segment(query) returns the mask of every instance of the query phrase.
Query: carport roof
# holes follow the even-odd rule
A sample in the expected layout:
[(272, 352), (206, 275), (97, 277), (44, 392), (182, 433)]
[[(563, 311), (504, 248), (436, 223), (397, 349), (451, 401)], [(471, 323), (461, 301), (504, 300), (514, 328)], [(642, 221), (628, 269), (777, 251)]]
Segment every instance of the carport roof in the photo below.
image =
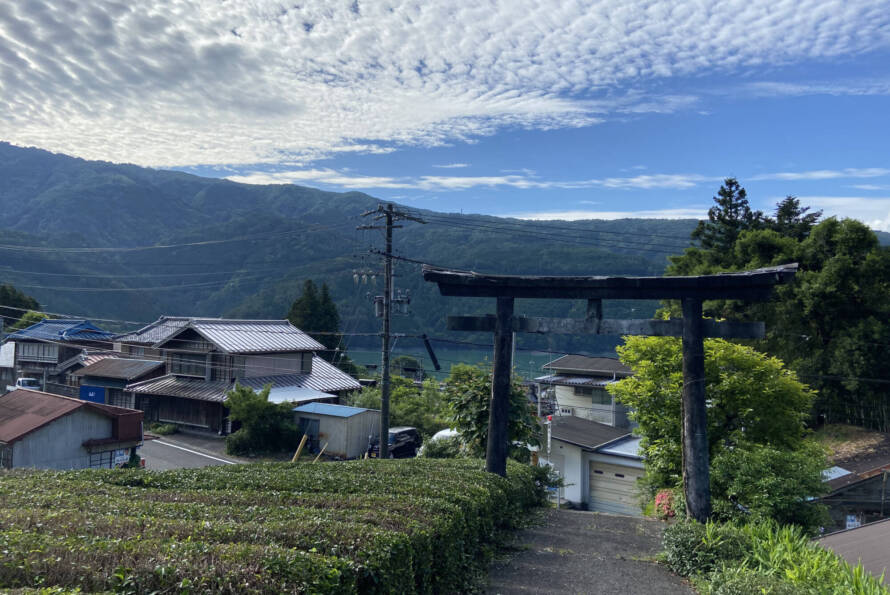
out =
[(315, 402), (293, 408), (293, 412), (317, 414), (338, 417), (351, 417), (370, 410), (362, 408), (324, 403), (319, 403)]
[(551, 438), (575, 445), (587, 450), (594, 450), (599, 447), (629, 434), (626, 428), (618, 428), (597, 422), (571, 416), (553, 416), (551, 423)]

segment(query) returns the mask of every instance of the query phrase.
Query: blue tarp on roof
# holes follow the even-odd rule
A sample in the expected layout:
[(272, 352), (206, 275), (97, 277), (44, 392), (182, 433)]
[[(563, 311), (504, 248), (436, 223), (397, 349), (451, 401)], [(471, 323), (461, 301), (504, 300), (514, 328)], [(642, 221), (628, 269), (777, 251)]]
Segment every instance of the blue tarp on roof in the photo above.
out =
[(350, 417), (369, 410), (355, 407), (315, 402), (293, 408), (293, 412), (304, 413), (308, 413), (340, 417)]
[(56, 319), (47, 319), (9, 335), (9, 338), (41, 340), (48, 341), (109, 341), (115, 334), (103, 330), (86, 320)]

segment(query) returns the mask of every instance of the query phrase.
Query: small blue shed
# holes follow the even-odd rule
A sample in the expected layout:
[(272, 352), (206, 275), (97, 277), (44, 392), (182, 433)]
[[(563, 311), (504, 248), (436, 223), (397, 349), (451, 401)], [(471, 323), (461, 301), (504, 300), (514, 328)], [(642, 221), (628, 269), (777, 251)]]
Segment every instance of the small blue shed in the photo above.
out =
[(370, 436), (379, 434), (380, 411), (327, 403), (313, 402), (293, 408), (295, 421), (301, 433), (309, 436), (310, 451), (317, 452), (326, 444), (325, 454), (346, 459), (362, 457), (367, 449)]

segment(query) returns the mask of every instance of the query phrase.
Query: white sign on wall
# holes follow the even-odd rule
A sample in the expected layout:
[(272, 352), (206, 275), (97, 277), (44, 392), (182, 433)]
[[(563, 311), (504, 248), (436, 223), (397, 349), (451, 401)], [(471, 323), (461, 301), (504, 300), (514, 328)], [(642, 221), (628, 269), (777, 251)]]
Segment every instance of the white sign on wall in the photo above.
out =
[(13, 368), (15, 364), (15, 342), (11, 341), (0, 346), (0, 367)]

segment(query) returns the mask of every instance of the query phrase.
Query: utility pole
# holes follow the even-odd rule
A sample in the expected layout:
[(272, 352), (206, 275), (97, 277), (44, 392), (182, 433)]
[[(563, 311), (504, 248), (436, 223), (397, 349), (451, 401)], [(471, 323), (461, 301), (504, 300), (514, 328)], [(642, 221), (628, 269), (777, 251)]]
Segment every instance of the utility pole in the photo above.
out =
[(422, 219), (401, 211), (395, 210), (392, 202), (385, 205), (380, 204), (377, 209), (362, 213), (363, 217), (373, 215), (375, 220), (385, 219), (385, 226), (373, 225), (358, 226), (358, 229), (383, 229), (385, 233), (384, 274), (385, 279), (383, 300), (382, 365), (381, 390), (381, 419), (380, 423), (379, 454), (380, 458), (389, 458), (388, 436), (389, 430), (390, 400), (390, 350), (391, 328), (391, 314), (393, 290), (392, 249), (392, 229), (404, 227), (393, 223), (402, 219), (425, 223)]

